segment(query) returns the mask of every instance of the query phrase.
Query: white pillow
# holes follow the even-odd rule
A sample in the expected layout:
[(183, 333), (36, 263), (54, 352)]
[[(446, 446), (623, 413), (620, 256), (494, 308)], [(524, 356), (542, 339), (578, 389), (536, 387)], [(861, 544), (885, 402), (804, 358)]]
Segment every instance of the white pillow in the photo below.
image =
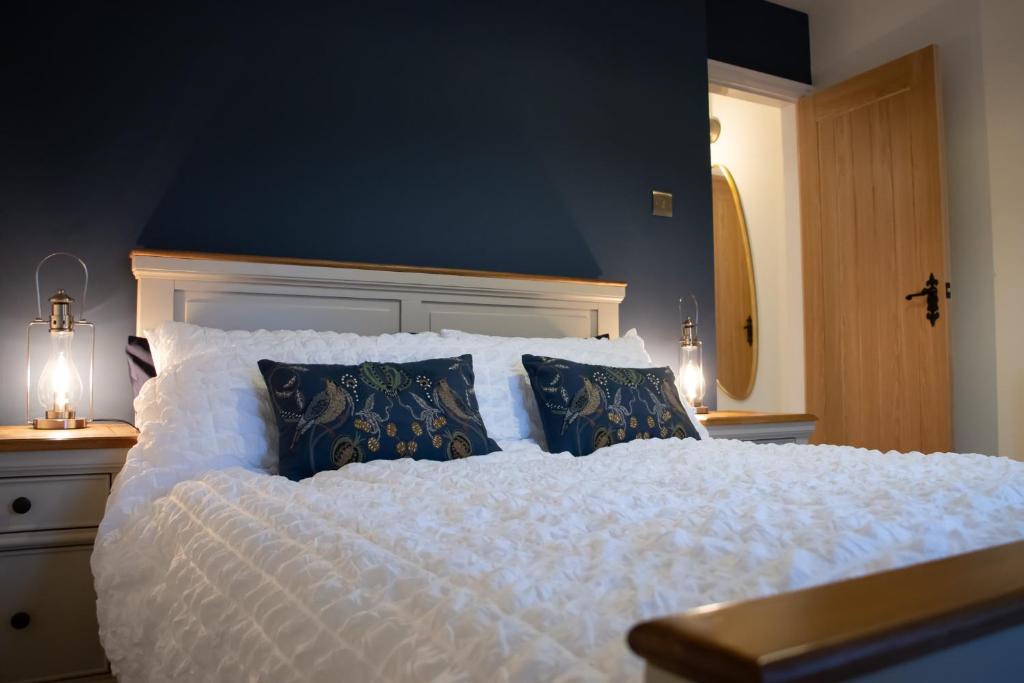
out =
[(168, 466), (187, 461), (198, 463), (206, 461), (253, 467), (272, 465), (267, 428), (275, 424), (264, 383), (256, 363), (244, 355), (233, 351), (217, 350), (183, 359), (144, 384), (134, 403), (137, 423), (141, 429), (139, 443), (151, 464)]
[(453, 348), (453, 343), (443, 341), (437, 333), (398, 333), (367, 336), (351, 333), (305, 330), (286, 330), (228, 331), (167, 320), (154, 329), (146, 332), (158, 374), (187, 359), (206, 353), (235, 353), (248, 358), (253, 366), (262, 359), (293, 363), (355, 364), (368, 360), (391, 360), (408, 352), (412, 354), (408, 361), (459, 355), (439, 348)]

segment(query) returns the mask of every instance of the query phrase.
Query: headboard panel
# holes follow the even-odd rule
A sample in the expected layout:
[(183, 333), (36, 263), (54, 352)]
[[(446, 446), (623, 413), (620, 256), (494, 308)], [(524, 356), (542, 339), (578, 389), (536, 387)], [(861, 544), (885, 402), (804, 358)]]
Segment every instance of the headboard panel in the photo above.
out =
[(625, 283), (477, 271), (380, 265), (330, 261), (145, 250), (135, 250), (131, 255), (133, 272), (138, 282), (137, 334), (142, 334), (167, 319), (224, 329), (312, 329), (372, 334), (452, 329), (506, 336), (588, 336), (619, 333), (618, 307), (625, 295)]

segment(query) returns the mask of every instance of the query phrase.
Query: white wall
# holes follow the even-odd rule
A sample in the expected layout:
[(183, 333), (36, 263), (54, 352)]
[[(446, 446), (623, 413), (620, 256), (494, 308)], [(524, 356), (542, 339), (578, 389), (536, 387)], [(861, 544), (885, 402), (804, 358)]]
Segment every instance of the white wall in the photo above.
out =
[(1024, 174), (1024, 13), (1024, 1), (1008, 0), (1001, 2), (981, 1), (981, 30), (988, 146), (990, 210), (994, 262), (995, 324), (999, 450), (1001, 454), (1024, 459), (1024, 351), (1021, 347), (1024, 340)]
[(710, 112), (722, 122), (721, 136), (711, 147), (711, 161), (729, 168), (740, 195), (747, 223), (753, 260), (758, 317), (758, 369), (752, 394), (745, 400), (733, 400), (720, 390), (718, 397), (718, 409), (803, 412), (805, 408), (799, 217), (793, 213), (795, 205), (795, 174), (786, 182), (788, 164), (796, 149), (787, 146), (784, 122), (795, 128), (791, 110), (725, 95), (710, 94)]
[(1024, 458), (1024, 354), (1017, 350), (1024, 335), (1024, 237), (1022, 233), (1024, 165), (1024, 103), (1021, 92), (1024, 79), (1024, 0), (775, 0), (809, 13), (814, 87), (827, 86), (932, 43), (938, 45), (944, 119), (953, 295), (951, 317), (954, 383), (954, 441), (956, 450), (984, 452)]

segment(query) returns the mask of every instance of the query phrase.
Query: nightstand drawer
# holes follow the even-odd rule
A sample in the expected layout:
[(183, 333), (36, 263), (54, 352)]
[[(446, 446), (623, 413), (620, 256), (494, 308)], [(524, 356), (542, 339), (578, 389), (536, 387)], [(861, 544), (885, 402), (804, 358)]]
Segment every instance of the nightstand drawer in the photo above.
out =
[(0, 533), (97, 526), (102, 518), (109, 489), (110, 477), (106, 474), (62, 476), (0, 479)]
[(27, 680), (47, 680), (74, 676), (101, 674), (109, 670), (99, 641), (93, 581), (89, 562), (92, 548), (88, 546), (1, 552), (0, 557), (0, 652), (4, 653), (0, 674), (0, 683)]

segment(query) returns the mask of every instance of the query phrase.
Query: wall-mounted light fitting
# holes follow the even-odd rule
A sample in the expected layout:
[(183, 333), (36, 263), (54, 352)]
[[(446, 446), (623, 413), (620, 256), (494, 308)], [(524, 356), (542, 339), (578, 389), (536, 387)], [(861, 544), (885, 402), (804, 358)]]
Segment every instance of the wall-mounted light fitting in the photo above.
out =
[(715, 116), (711, 116), (709, 125), (710, 129), (710, 143), (715, 143), (719, 138), (721, 131), (721, 124), (719, 119)]

